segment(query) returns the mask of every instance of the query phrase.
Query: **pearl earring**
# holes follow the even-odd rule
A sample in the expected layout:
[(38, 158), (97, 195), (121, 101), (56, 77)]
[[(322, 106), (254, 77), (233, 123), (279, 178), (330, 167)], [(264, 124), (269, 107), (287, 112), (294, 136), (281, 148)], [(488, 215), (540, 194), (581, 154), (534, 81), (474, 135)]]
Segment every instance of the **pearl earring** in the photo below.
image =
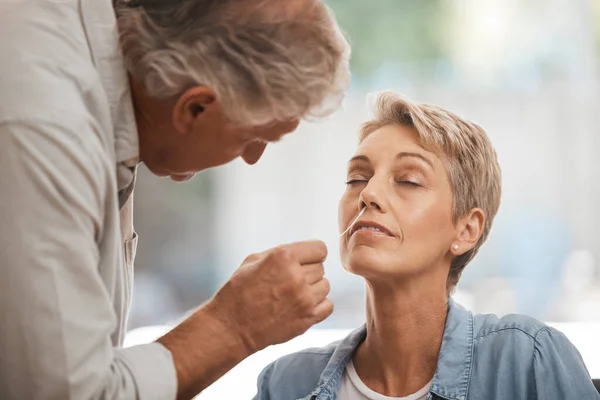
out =
[(453, 245), (453, 250), (457, 251), (459, 248), (460, 247), (456, 244)]

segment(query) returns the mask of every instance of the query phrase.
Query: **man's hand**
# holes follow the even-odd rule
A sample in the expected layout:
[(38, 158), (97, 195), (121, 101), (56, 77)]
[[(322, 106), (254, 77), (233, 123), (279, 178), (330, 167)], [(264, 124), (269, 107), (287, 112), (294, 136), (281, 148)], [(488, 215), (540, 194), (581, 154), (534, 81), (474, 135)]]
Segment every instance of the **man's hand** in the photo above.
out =
[(323, 262), (327, 254), (327, 249), (324, 243), (319, 241), (311, 241), (284, 245), (259, 254), (249, 256), (215, 297), (212, 306), (224, 317), (232, 332), (239, 334), (249, 353), (253, 353), (271, 345), (284, 342), (305, 332), (308, 328), (329, 316), (333, 310), (333, 303), (327, 298), (330, 288), (328, 280), (324, 278)]
[(262, 253), (249, 256), (231, 278), (219, 291), (214, 298), (185, 321), (158, 341), (171, 351), (177, 372), (179, 399), (189, 399), (208, 386), (246, 357), (270, 345), (284, 342), (304, 332), (313, 325), (323, 320), (333, 312), (333, 304), (327, 298), (330, 288), (329, 283), (324, 277), (323, 262), (327, 254), (325, 243), (318, 241), (309, 241), (280, 246)]

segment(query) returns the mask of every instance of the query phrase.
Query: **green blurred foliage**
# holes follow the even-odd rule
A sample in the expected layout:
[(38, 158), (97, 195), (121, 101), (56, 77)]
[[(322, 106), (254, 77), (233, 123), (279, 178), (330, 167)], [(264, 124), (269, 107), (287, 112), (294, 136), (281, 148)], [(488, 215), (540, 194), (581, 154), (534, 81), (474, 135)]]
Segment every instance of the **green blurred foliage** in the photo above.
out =
[(357, 79), (370, 77), (377, 69), (383, 61), (402, 64), (409, 74), (417, 77), (427, 75), (426, 69), (434, 68), (436, 61), (446, 58), (446, 50), (443, 35), (447, 21), (447, 15), (445, 2), (437, 0), (325, 0), (334, 11), (339, 23), (351, 42), (353, 54), (352, 59), (352, 72)]

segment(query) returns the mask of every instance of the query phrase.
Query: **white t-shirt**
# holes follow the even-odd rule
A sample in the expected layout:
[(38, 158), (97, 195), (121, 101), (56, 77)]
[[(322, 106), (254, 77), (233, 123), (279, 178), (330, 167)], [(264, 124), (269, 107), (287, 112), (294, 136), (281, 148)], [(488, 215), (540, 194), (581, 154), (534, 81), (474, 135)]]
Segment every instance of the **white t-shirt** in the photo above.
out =
[(385, 396), (374, 391), (367, 387), (361, 380), (356, 371), (352, 361), (350, 361), (347, 366), (343, 376), (341, 380), (337, 395), (337, 400), (426, 400), (427, 398), (432, 381), (428, 382), (422, 389), (406, 397), (391, 397)]

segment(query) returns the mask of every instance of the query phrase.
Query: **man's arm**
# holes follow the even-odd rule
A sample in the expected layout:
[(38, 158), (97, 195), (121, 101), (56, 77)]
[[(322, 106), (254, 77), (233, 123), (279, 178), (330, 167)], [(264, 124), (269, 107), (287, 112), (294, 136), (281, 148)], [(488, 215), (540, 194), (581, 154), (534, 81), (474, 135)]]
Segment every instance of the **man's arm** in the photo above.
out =
[(286, 341), (302, 333), (331, 314), (334, 305), (326, 298), (330, 288), (322, 270), (327, 248), (322, 242), (304, 242), (281, 246), (249, 257), (211, 301), (156, 343), (124, 349), (113, 349), (110, 338), (116, 323), (111, 301), (98, 271), (99, 255), (96, 238), (103, 234), (103, 191), (111, 177), (99, 172), (107, 169), (100, 150), (94, 151), (94, 141), (82, 143), (77, 134), (45, 121), (0, 124), (0, 316), (5, 328), (0, 331), (0, 392), (6, 398), (112, 399), (116, 398), (147, 399), (191, 398), (249, 355), (270, 345)]
[(188, 399), (200, 392), (249, 355), (270, 345), (282, 343), (304, 332), (311, 326), (325, 319), (333, 310), (333, 305), (327, 298), (330, 288), (328, 281), (324, 277), (323, 261), (327, 253), (325, 245), (318, 241), (306, 241), (281, 246), (248, 257), (227, 283), (223, 286), (212, 300), (180, 325), (158, 341), (171, 350), (176, 367), (178, 380), (178, 399)]
[(176, 391), (175, 370), (170, 352), (158, 343), (126, 349), (114, 349), (110, 337), (115, 328), (116, 320), (112, 304), (99, 272), (99, 249), (96, 241), (103, 233), (103, 195), (110, 179), (101, 150), (92, 133), (89, 138), (47, 121), (18, 121), (0, 123), (0, 316), (3, 326), (0, 330), (0, 391), (3, 399), (161, 399), (174, 398)]

